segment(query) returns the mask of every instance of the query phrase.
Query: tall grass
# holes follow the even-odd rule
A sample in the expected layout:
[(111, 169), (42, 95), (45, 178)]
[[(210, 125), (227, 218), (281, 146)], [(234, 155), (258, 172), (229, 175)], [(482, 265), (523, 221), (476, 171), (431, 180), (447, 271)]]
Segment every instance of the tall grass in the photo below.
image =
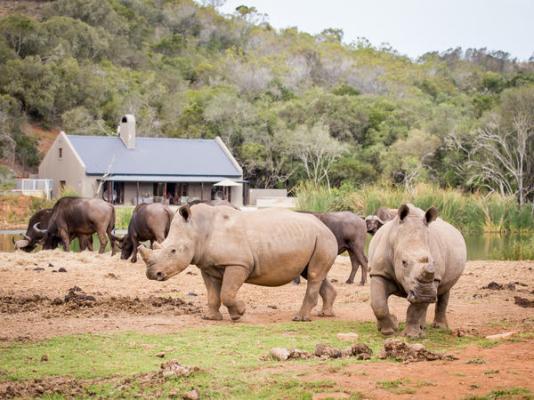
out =
[(441, 217), (465, 232), (495, 233), (512, 232), (534, 232), (534, 217), (531, 206), (519, 207), (513, 197), (504, 197), (496, 194), (484, 195), (478, 193), (468, 194), (452, 189), (442, 189), (435, 186), (424, 184), (418, 185), (414, 190), (409, 192), (398, 188), (375, 186), (368, 186), (356, 190), (347, 186), (334, 189), (315, 186), (309, 183), (304, 183), (297, 187), (295, 191), (297, 196), (297, 207), (302, 210), (315, 211), (333, 211), (348, 210), (353, 211), (363, 216), (375, 213), (379, 207), (398, 208), (401, 204), (409, 202), (423, 209), (433, 206), (438, 209)]
[(133, 213), (134, 207), (130, 206), (121, 206), (119, 207), (115, 207), (115, 228), (118, 229), (127, 229)]

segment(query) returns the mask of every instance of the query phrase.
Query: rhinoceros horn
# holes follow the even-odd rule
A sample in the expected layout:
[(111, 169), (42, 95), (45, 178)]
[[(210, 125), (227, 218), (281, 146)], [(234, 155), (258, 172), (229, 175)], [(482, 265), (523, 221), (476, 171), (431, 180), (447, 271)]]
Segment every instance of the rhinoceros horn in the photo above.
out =
[(422, 270), (419, 276), (419, 281), (422, 282), (431, 282), (434, 280), (435, 270), (433, 264), (427, 264)]
[(149, 249), (143, 245), (139, 245), (141, 246), (138, 246), (138, 250), (141, 255), (141, 256), (145, 262), (146, 263), (148, 263), (149, 258), (151, 254), (152, 250)]

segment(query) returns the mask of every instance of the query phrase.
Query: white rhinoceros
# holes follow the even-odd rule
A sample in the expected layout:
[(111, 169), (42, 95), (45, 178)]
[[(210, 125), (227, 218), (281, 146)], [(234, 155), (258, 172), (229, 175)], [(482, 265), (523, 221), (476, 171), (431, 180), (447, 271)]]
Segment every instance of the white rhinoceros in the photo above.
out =
[(221, 303), (227, 307), (232, 320), (238, 320), (245, 312), (245, 304), (235, 296), (244, 282), (264, 286), (280, 286), (289, 282), (300, 274), (307, 278), (307, 289), (301, 309), (294, 318), (297, 322), (310, 320), (310, 313), (317, 303), (319, 293), (323, 300), (322, 316), (333, 315), (332, 305), (336, 296), (336, 291), (326, 277), (337, 256), (337, 242), (330, 230), (314, 216), (290, 211), (273, 209), (247, 212), (241, 212), (228, 207), (212, 207), (202, 204), (191, 206), (182, 206), (173, 219), (167, 238), (160, 244), (154, 243), (155, 251), (140, 245), (139, 251), (147, 266), (146, 274), (149, 279), (166, 280), (179, 273), (192, 264), (200, 268), (208, 293), (208, 312), (203, 318), (217, 320), (223, 319), (219, 310)]
[(434, 326), (448, 328), (446, 313), (450, 290), (463, 272), (466, 261), (466, 246), (463, 236), (456, 228), (437, 217), (437, 209), (431, 208), (425, 212), (410, 204), (400, 206), (397, 216), (378, 230), (371, 240), (369, 248), (369, 262), (371, 282), (371, 305), (377, 320), (379, 330), (386, 335), (393, 334), (397, 327), (396, 318), (389, 313), (388, 298), (392, 294), (407, 298), (410, 303), (407, 312), (405, 335), (414, 337), (422, 336), (425, 323), (427, 308), (429, 304), (437, 301), (435, 312)]

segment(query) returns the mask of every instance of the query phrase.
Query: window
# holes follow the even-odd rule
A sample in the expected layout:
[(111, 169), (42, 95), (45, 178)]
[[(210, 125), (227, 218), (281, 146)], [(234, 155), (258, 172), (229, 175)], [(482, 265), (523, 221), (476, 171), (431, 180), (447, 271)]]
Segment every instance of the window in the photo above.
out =
[(61, 146), (58, 150), (58, 154), (59, 158), (62, 158), (62, 148)]

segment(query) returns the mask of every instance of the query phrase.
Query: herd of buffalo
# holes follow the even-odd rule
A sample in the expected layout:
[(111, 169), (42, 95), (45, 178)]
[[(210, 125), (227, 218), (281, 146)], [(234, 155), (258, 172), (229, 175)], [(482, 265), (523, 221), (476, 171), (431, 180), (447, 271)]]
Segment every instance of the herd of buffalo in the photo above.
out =
[[(398, 327), (397, 319), (388, 310), (389, 295), (404, 297), (409, 301), (404, 334), (412, 337), (423, 336), (427, 309), (430, 303), (436, 303), (434, 327), (447, 328), (446, 312), (450, 290), (460, 277), (466, 262), (466, 244), (460, 232), (438, 217), (435, 207), (424, 211), (410, 204), (403, 204), (397, 209), (380, 208), (375, 214), (364, 219), (350, 212), (313, 213), (276, 209), (241, 211), (225, 201), (196, 202), (181, 206), (176, 213), (167, 206), (159, 203), (139, 205), (134, 209), (127, 233), (122, 237), (115, 236), (115, 208), (104, 200), (66, 197), (57, 201), (53, 208), (39, 211), (31, 217), (24, 238), (13, 243), (17, 249), (32, 251), (40, 243), (45, 250), (63, 246), (67, 251), (73, 239), (78, 238), (81, 250), (93, 250), (93, 233), (98, 236), (100, 253), (104, 252), (109, 240), (113, 255), (117, 246), (121, 251), (121, 258), (136, 262), (138, 251), (146, 265), (146, 277), (163, 282), (193, 264), (199, 268), (207, 290), (208, 310), (204, 319), (221, 320), (220, 308), (223, 303), (234, 321), (245, 313), (245, 304), (236, 295), (243, 283), (278, 287), (292, 281), (299, 284), (301, 276), (308, 281), (302, 306), (293, 320), (308, 321), (320, 295), (322, 302), (321, 316), (332, 316), (336, 290), (326, 277), (337, 255), (347, 251), (353, 268), (346, 283), (353, 283), (356, 272), (361, 267), (361, 286), (366, 283), (369, 268), (372, 309), (376, 317), (379, 330), (386, 335), (393, 334)], [(367, 258), (363, 250), (368, 232), (372, 237)], [(150, 249), (140, 243), (150, 241)]]

